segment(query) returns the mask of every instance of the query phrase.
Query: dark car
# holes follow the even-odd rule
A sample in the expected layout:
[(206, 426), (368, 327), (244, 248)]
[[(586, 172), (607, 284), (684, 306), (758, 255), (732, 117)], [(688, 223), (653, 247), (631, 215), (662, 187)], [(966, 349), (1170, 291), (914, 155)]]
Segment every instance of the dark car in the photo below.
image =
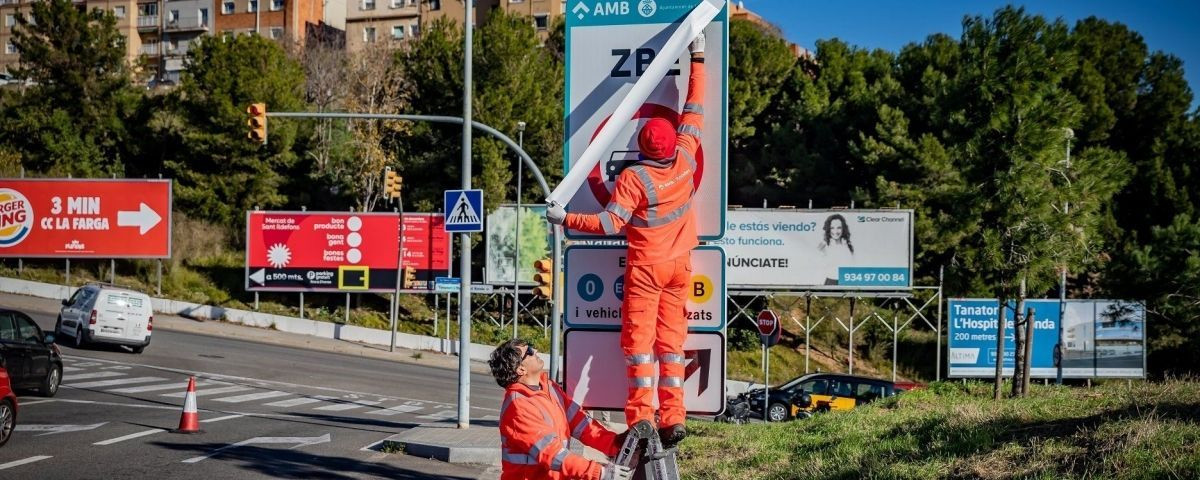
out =
[(757, 417), (762, 418), (765, 403), (770, 421), (782, 421), (794, 418), (805, 418), (817, 412), (837, 410), (849, 410), (877, 399), (893, 396), (900, 391), (892, 381), (852, 375), (828, 373), (818, 373), (798, 377), (782, 385), (770, 388), (768, 401), (764, 402), (763, 388), (749, 390), (745, 395), (751, 410)]
[(0, 309), (0, 355), (4, 360), (13, 389), (34, 389), (42, 396), (51, 397), (57, 393), (62, 379), (62, 357), (52, 334), (45, 334), (29, 316), (16, 310)]
[(3, 446), (11, 437), (16, 425), (16, 419), (18, 407), (17, 398), (12, 390), (8, 373), (4, 366), (3, 358), (0, 356), (0, 446)]

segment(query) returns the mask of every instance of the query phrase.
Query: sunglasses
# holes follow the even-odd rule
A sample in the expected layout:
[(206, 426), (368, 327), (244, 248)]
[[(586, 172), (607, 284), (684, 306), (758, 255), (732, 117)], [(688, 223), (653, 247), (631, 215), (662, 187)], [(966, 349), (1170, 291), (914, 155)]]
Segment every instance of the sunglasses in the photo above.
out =
[(524, 357), (530, 357), (536, 355), (537, 352), (535, 348), (531, 346), (528, 346), (526, 351)]

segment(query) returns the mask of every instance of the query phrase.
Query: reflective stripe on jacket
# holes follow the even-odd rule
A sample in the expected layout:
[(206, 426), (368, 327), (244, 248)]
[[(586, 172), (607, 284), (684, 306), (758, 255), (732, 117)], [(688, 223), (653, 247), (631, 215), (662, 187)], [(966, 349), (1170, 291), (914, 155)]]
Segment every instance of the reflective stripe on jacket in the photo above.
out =
[(617, 447), (614, 443), (616, 435), (594, 420), (555, 383), (549, 381), (547, 373), (543, 373), (540, 379), (540, 389), (536, 390), (517, 381), (506, 389), (500, 416), (502, 480), (533, 479), (574, 479), (599, 480), (603, 466), (567, 450), (569, 438), (573, 437), (610, 456), (615, 455)]

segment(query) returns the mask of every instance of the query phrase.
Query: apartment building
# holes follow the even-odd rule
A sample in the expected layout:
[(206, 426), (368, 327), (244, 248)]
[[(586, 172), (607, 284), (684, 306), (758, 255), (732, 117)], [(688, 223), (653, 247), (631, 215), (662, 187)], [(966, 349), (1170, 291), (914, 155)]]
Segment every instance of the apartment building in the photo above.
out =
[(558, 18), (565, 14), (567, 1), (563, 0), (498, 0), (498, 8), (507, 12), (531, 17), (534, 26), (543, 39), (549, 34), (549, 29)]
[(372, 43), (404, 41), (419, 36), (421, 22), (419, 0), (350, 0), (347, 4), (345, 19), (346, 47), (349, 52), (357, 51)]
[(317, 25), (324, 19), (325, 5), (321, 0), (261, 0), (266, 5), (260, 5), (260, 0), (215, 0), (220, 3), (215, 18), (214, 29), (218, 34), (227, 35), (256, 32), (271, 39), (287, 39), (304, 44), (307, 24)]
[[(464, 0), (420, 0), (420, 23), (426, 25), (441, 18), (449, 18), (461, 24), (465, 14)], [(502, 2), (507, 0), (475, 0), (474, 17), (476, 26), (486, 21), (488, 14)]]
[(19, 61), (19, 56), (12, 41), (12, 33), (18, 15), (29, 16), (32, 9), (31, 0), (0, 0), (0, 38), (0, 73), (8, 73)]

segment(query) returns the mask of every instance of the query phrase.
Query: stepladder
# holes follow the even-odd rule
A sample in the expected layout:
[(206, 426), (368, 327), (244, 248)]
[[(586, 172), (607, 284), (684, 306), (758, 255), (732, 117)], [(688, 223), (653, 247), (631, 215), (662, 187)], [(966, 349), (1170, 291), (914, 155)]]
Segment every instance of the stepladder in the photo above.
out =
[(631, 427), (615, 460), (616, 463), (634, 470), (634, 479), (655, 480), (679, 480), (679, 475), (676, 457), (677, 449), (664, 447), (657, 431), (649, 421), (640, 421)]

